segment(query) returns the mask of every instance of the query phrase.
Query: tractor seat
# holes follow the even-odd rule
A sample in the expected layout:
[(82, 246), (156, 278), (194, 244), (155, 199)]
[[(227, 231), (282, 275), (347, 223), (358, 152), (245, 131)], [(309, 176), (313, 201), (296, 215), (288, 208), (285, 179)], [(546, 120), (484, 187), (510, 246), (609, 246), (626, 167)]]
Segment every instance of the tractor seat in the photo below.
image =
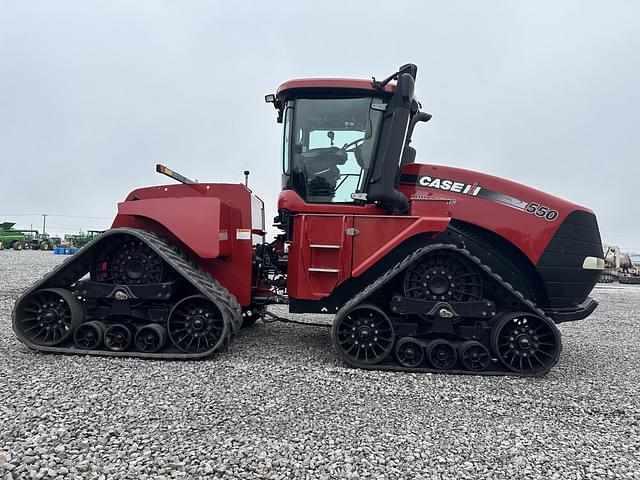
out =
[(347, 153), (336, 147), (314, 149), (300, 154), (304, 168), (304, 173), (306, 178), (307, 194), (307, 198), (312, 202), (328, 203), (332, 201), (340, 174), (339, 165), (345, 165), (347, 158)]

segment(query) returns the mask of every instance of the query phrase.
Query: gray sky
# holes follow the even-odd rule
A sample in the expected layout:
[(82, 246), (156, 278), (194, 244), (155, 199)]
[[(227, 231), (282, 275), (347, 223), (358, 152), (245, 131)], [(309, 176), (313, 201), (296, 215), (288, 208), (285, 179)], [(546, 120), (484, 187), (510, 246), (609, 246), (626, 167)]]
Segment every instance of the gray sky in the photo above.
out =
[[(313, 76), (384, 77), (406, 61), (419, 65), (417, 92), (425, 110), (435, 115), (429, 124), (418, 126), (414, 138), (420, 163), (450, 164), (503, 176), (555, 194), (596, 210), (604, 241), (640, 251), (640, 223), (635, 212), (640, 175), (638, 121), (640, 110), (640, 3), (613, 1), (514, 2), (510, 1), (402, 2), (309, 2), (135, 1), (42, 1), (0, 0), (0, 220), (41, 224), (41, 218), (15, 215), (36, 213), (111, 218), (118, 202), (135, 187), (165, 183), (154, 171), (155, 162), (165, 163), (184, 174), (202, 181), (241, 182), (244, 168), (252, 171), (251, 186), (263, 199), (272, 218), (280, 185), (280, 131), (273, 108), (262, 99), (288, 78)], [(110, 219), (49, 217), (51, 233), (108, 227)]]

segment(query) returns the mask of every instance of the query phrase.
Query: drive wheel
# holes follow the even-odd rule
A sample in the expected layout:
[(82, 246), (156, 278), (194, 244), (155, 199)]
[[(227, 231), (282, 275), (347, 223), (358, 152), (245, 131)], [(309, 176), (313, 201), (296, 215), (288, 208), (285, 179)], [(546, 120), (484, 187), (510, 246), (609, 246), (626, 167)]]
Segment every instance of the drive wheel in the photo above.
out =
[(130, 285), (161, 283), (164, 279), (166, 267), (164, 262), (148, 245), (136, 238), (128, 238), (119, 244), (108, 246), (102, 253), (98, 255), (91, 269), (91, 278), (95, 281), (117, 284)]
[(83, 310), (82, 305), (70, 291), (59, 288), (36, 290), (24, 299), (16, 311), (15, 322), (16, 332), (32, 343), (44, 346), (54, 346), (68, 339), (76, 328), (83, 320)]
[(458, 355), (463, 366), (468, 370), (476, 372), (487, 370), (491, 362), (491, 357), (489, 349), (481, 343), (474, 340), (470, 340), (461, 344), (458, 349)]
[(90, 321), (80, 325), (74, 332), (74, 342), (79, 348), (91, 350), (96, 349), (102, 345), (106, 326), (101, 321)]
[(413, 368), (420, 366), (423, 362), (425, 357), (423, 346), (416, 340), (410, 337), (405, 337), (398, 341), (396, 345), (396, 357), (399, 363), (403, 366)]
[(13, 249), (17, 251), (20, 251), (24, 249), (24, 245), (23, 242), (19, 241), (17, 241), (13, 243)]
[(141, 327), (137, 332), (135, 338), (135, 344), (137, 349), (144, 352), (151, 353), (157, 352), (163, 348), (166, 342), (167, 334), (166, 328), (157, 324), (151, 324)]
[(228, 333), (228, 325), (223, 315), (223, 310), (203, 296), (197, 295), (184, 298), (174, 306), (169, 315), (167, 322), (167, 330), (170, 339), (175, 346), (186, 353), (201, 353), (216, 350), (221, 347)]
[(46, 242), (44, 242), (40, 244), (40, 250), (46, 251), (50, 250), (50, 245)]
[(481, 276), (477, 268), (470, 260), (458, 253), (447, 250), (438, 250), (428, 254), (422, 259), (408, 268), (404, 276), (403, 286), (405, 296), (412, 298), (423, 300), (464, 302), (480, 300), (482, 296), (482, 281)]
[(113, 324), (106, 328), (104, 335), (104, 345), (110, 350), (120, 352), (128, 349), (132, 342), (132, 333), (130, 327), (123, 324)]
[(356, 307), (334, 321), (333, 328), (333, 336), (334, 346), (339, 354), (348, 361), (355, 364), (372, 365), (380, 362), (393, 350), (394, 336), (394, 328), (388, 316), (380, 309), (374, 305), (365, 304)]
[(451, 370), (455, 365), (457, 358), (456, 350), (451, 343), (445, 340), (432, 340), (427, 346), (427, 356), (432, 365), (437, 369), (442, 370)]
[(547, 319), (534, 314), (523, 312), (513, 312), (505, 314), (496, 321), (491, 333), (491, 347), (503, 365), (512, 371), (520, 374), (533, 375), (545, 373), (557, 363), (561, 350), (561, 340), (559, 331), (553, 323)]

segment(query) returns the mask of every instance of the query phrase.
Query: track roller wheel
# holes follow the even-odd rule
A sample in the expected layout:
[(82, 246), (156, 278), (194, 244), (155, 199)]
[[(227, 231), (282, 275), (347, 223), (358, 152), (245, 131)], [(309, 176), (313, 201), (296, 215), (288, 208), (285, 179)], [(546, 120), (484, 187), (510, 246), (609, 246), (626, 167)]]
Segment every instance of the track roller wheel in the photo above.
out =
[(80, 325), (74, 332), (74, 343), (80, 348), (90, 350), (96, 349), (102, 345), (103, 340), (106, 327), (101, 321), (90, 321)]
[(416, 339), (409, 337), (405, 337), (397, 342), (395, 351), (397, 360), (402, 366), (409, 367), (418, 367), (423, 363), (425, 356), (423, 347)]
[(144, 352), (151, 353), (157, 352), (163, 348), (166, 342), (167, 334), (166, 328), (157, 324), (150, 324), (142, 327), (138, 330), (135, 336), (135, 344), (137, 349)]
[(489, 366), (491, 362), (491, 355), (489, 349), (481, 343), (474, 340), (463, 342), (458, 348), (458, 356), (463, 366), (468, 370), (478, 372), (486, 370)]
[(457, 358), (456, 350), (451, 343), (445, 340), (440, 339), (438, 340), (432, 340), (427, 346), (427, 356), (432, 365), (437, 369), (442, 370), (450, 370), (455, 366)]
[(531, 313), (521, 312), (511, 312), (503, 315), (496, 322), (491, 333), (491, 347), (503, 365), (513, 372), (526, 375), (544, 374), (557, 363), (561, 350), (561, 340), (559, 331), (550, 320)]
[(394, 328), (388, 316), (379, 308), (371, 304), (364, 304), (356, 307), (334, 321), (333, 328), (333, 335), (334, 346), (339, 355), (354, 364), (372, 365), (380, 362), (393, 350), (394, 336)]
[(133, 337), (132, 332), (129, 326), (122, 324), (113, 324), (106, 328), (104, 335), (104, 344), (110, 351), (124, 351), (128, 349), (132, 342)]
[(223, 315), (223, 308), (218, 306), (203, 296), (195, 295), (183, 299), (174, 306), (169, 315), (167, 322), (167, 328), (169, 337), (175, 346), (186, 353), (201, 353), (209, 350), (213, 351), (221, 348), (228, 335), (228, 327)]
[(82, 304), (78, 300), (70, 291), (59, 288), (37, 290), (21, 301), (20, 307), (16, 312), (16, 321), (15, 325), (16, 333), (33, 344), (45, 346), (54, 346), (68, 339), (76, 328), (82, 321), (84, 316)]

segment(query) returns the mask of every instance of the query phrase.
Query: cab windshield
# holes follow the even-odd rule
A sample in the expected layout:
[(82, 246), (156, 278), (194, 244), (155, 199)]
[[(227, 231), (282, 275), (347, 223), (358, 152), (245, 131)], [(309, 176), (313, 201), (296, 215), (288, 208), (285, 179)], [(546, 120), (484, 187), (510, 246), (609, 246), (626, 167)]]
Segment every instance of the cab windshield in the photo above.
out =
[(363, 192), (375, 149), (384, 109), (384, 105), (381, 99), (369, 97), (340, 99), (297, 99), (287, 110), (285, 114), (284, 160), (285, 174), (290, 175), (290, 187), (297, 191), (308, 203), (348, 203), (353, 202), (352, 194)]

